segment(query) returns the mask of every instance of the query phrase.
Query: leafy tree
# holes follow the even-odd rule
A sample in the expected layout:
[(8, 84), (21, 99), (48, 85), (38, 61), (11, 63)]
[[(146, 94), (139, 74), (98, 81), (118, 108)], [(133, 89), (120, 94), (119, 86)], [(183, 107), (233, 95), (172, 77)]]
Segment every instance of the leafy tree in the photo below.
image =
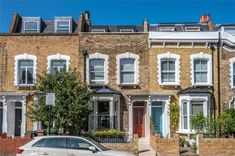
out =
[(224, 110), (221, 114), (221, 116), (219, 120), (219, 123), (221, 127), (221, 133), (225, 134), (229, 136), (231, 134), (229, 133), (234, 133), (235, 131), (235, 109), (228, 109)]
[(55, 105), (52, 109), (52, 117), (56, 128), (62, 128), (70, 133), (68, 134), (78, 135), (88, 125), (86, 125), (88, 117), (92, 110), (91, 101), (91, 94), (88, 89), (87, 85), (80, 80), (80, 77), (76, 70), (70, 71), (67, 72), (65, 69), (59, 72), (57, 71), (52, 74), (45, 72), (42, 76), (38, 76), (38, 81), (37, 79), (36, 88), (44, 94), (38, 93), (37, 95), (37, 99), (34, 104), (30, 109), (28, 116), (35, 121), (42, 121), (48, 127), (48, 108), (45, 104), (45, 93), (55, 93), (56, 97)]

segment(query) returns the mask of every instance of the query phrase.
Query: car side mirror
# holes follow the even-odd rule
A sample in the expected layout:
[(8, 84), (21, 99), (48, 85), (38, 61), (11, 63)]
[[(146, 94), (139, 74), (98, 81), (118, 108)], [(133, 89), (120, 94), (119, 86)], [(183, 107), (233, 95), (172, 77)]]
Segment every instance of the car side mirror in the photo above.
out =
[(92, 146), (89, 146), (89, 150), (93, 152), (94, 154), (97, 150), (96, 151), (96, 147)]

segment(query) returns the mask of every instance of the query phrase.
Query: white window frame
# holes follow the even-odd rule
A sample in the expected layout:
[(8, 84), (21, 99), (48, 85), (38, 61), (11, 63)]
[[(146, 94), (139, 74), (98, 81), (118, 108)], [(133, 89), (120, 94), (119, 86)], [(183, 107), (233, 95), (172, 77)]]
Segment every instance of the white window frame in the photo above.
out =
[[(91, 79), (91, 75), (89, 76), (90, 80), (90, 82), (89, 80), (90, 84), (106, 84), (104, 83), (105, 81), (105, 67), (103, 67), (104, 71), (95, 71), (91, 71), (90, 66), (91, 66), (91, 62), (90, 61), (96, 60), (100, 60), (104, 61), (104, 65), (105, 63), (105, 59), (98, 58), (96, 59), (92, 58), (94, 59), (90, 59), (89, 62), (89, 74), (91, 74), (93, 72), (93, 73), (98, 72), (103, 72), (104, 74), (104, 79), (102, 80), (93, 80)], [(92, 83), (93, 82), (95, 83)]]
[(67, 33), (71, 33), (72, 31), (72, 17), (55, 17), (54, 21), (55, 23), (54, 24), (55, 26), (54, 27), (55, 33), (61, 33), (56, 31), (58, 30), (57, 23), (60, 22), (69, 22), (69, 32)]
[(235, 74), (234, 72), (233, 74), (233, 69), (234, 71), (233, 66), (233, 65), (235, 62), (235, 57), (229, 59), (230, 65), (230, 83), (231, 89), (235, 89), (235, 84), (233, 83), (234, 81), (233, 82), (233, 77)]
[[(25, 34), (27, 30), (26, 29), (26, 23), (35, 22), (37, 23), (37, 29), (36, 29), (38, 34), (39, 32), (40, 34), (41, 26), (41, 18), (39, 17), (23, 17), (23, 26), (24, 32)], [(30, 31), (29, 29), (28, 31)]]
[[(191, 108), (192, 110), (192, 102), (196, 102), (197, 101), (202, 102), (203, 106), (203, 115), (207, 118), (211, 117), (210, 116), (210, 100), (211, 96), (209, 94), (199, 95), (194, 94), (192, 95), (182, 95), (179, 97), (180, 107), (180, 114), (179, 129), (178, 133), (187, 134), (195, 134), (195, 130), (191, 128), (193, 127), (192, 126), (190, 122), (190, 119), (192, 115)], [(187, 108), (188, 124), (188, 128), (186, 129), (183, 128), (183, 120), (182, 122), (183, 116), (183, 111), (182, 113), (183, 103), (186, 102), (187, 102)]]
[(226, 30), (226, 28), (235, 29), (235, 26), (222, 26), (221, 31), (224, 32), (229, 33), (227, 34), (235, 35), (227, 32), (226, 32), (225, 28)]
[[(165, 52), (167, 53), (159, 54), (158, 53), (157, 58), (158, 62), (157, 65), (158, 73), (157, 78), (158, 76), (158, 81), (159, 85), (167, 85), (165, 86), (170, 85), (168, 86), (172, 85), (176, 85), (174, 86), (180, 85), (180, 55), (175, 54), (170, 52)], [(175, 60), (175, 82), (162, 82), (162, 76), (161, 65), (161, 61), (163, 60), (166, 59)]]
[(106, 32), (105, 29), (91, 29), (91, 32), (98, 33), (102, 33)]
[(50, 73), (51, 71), (51, 61), (54, 60), (66, 60), (66, 71), (70, 70), (69, 69), (70, 60), (70, 56), (66, 55), (63, 55), (59, 53), (56, 53), (58, 54), (48, 56), (47, 59), (47, 72)]
[[(123, 53), (116, 56), (116, 74), (117, 84), (120, 85), (138, 85), (139, 83), (139, 55), (133, 53), (127, 52), (125, 53)], [(126, 59), (130, 58), (135, 59), (134, 68), (135, 73), (134, 74), (134, 83), (123, 83), (121, 82), (121, 78), (120, 78), (121, 76), (120, 71), (121, 73), (120, 67), (121, 63), (120, 65), (120, 60), (123, 59), (127, 58)]]
[(36, 85), (34, 84), (19, 84), (19, 73), (18, 75), (19, 69), (19, 61), (24, 60), (33, 60), (34, 65), (33, 68), (33, 78), (34, 82), (36, 79), (37, 63), (37, 57), (35, 55), (31, 55), (26, 53), (18, 55), (17, 54), (14, 58), (15, 62), (14, 67), (14, 82), (15, 86), (19, 87), (20, 86), (24, 87), (24, 86), (28, 87)]
[[(200, 54), (193, 54), (190, 56), (191, 64), (190, 62), (191, 74), (191, 82), (193, 86), (210, 86), (214, 85), (212, 83), (212, 56), (209, 54), (205, 54), (202, 52), (198, 53)], [(196, 60), (205, 60), (209, 61), (207, 63), (207, 72), (208, 70), (207, 75), (208, 73), (207, 78), (207, 82), (205, 83), (195, 83), (194, 70), (194, 61)]]
[[(86, 59), (86, 80), (88, 85), (89, 85), (93, 84), (91, 83), (90, 74), (90, 60), (95, 59), (103, 59), (104, 61), (104, 83), (101, 84), (108, 84), (108, 72), (109, 68), (108, 66), (109, 62), (108, 64), (109, 57), (108, 55), (97, 52), (96, 53), (90, 54), (89, 53)], [(98, 83), (97, 85), (99, 85)]]

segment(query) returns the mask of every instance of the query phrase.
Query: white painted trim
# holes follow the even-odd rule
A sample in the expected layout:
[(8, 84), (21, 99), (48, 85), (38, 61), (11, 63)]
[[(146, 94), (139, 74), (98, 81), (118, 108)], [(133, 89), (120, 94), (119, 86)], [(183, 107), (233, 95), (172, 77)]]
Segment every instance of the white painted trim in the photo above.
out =
[(47, 69), (48, 73), (49, 73), (51, 69), (50, 70), (51, 66), (51, 61), (54, 60), (66, 60), (66, 69), (68, 72), (69, 68), (70, 60), (70, 56), (66, 55), (61, 55), (60, 53), (56, 53), (58, 54), (48, 56), (47, 59)]
[[(210, 86), (214, 85), (212, 83), (212, 56), (209, 54), (205, 54), (202, 52), (198, 53), (200, 54), (192, 54), (190, 57), (190, 61), (191, 77), (191, 82), (193, 86)], [(199, 59), (206, 60), (208, 61), (207, 66), (207, 71), (208, 69), (207, 75), (208, 73), (207, 78), (207, 83), (193, 83), (195, 82), (194, 79), (194, 61), (195, 59)]]
[[(33, 60), (34, 64), (33, 71), (33, 77), (34, 81), (36, 80), (37, 64), (37, 57), (35, 55), (31, 55), (26, 53), (18, 55), (17, 54), (14, 58), (15, 63), (14, 64), (14, 82), (15, 86), (19, 86), (20, 84), (19, 85), (18, 71), (19, 67), (18, 67), (20, 59), (21, 60)], [(32, 84), (28, 85), (27, 84), (23, 86), (32, 86), (35, 84), (31, 85)]]
[(133, 53), (127, 52), (125, 53), (123, 53), (116, 56), (116, 77), (117, 81), (116, 81), (118, 85), (128, 85), (126, 84), (121, 83), (120, 74), (120, 60), (126, 58), (131, 58), (135, 59), (135, 65), (134, 69), (135, 69), (134, 83), (130, 83), (130, 85), (137, 85), (139, 82), (139, 55)]
[(22, 18), (23, 24), (23, 29), (25, 33), (26, 31), (25, 27), (26, 23), (31, 22), (36, 22), (37, 24), (37, 33), (40, 33), (41, 31), (41, 18), (39, 17), (24, 17)]
[(69, 22), (69, 33), (73, 32), (72, 31), (72, 17), (55, 17), (54, 22), (54, 29), (55, 33), (59, 33), (57, 31), (57, 23), (60, 22)]
[(104, 84), (108, 84), (109, 80), (108, 82), (108, 75), (109, 65), (108, 67), (109, 62), (107, 61), (109, 61), (109, 57), (108, 55), (97, 52), (96, 52), (92, 54), (88, 54), (86, 58), (86, 76), (87, 84), (91, 84), (90, 81), (90, 60), (95, 59), (104, 59)]
[[(180, 55), (174, 54), (169, 52), (165, 52), (167, 53), (159, 54), (157, 56), (157, 63), (158, 73), (157, 78), (158, 76), (158, 81), (159, 85), (180, 85)], [(174, 59), (175, 61), (175, 82), (162, 82), (161, 77), (161, 60), (164, 59)]]
[[(190, 123), (191, 107), (191, 102), (194, 101), (202, 101), (203, 103), (203, 113), (205, 117), (209, 118), (210, 116), (210, 109), (211, 103), (210, 105), (211, 100), (210, 99), (210, 95), (208, 94), (200, 94), (196, 95), (182, 95), (179, 97), (180, 111), (179, 128), (179, 129), (178, 133), (185, 134), (194, 134), (195, 132), (192, 128)], [(183, 102), (187, 102), (187, 106), (188, 120), (188, 129), (183, 129), (182, 126), (182, 104)]]
[(134, 30), (132, 29), (120, 29), (119, 32), (126, 33), (134, 32)]
[[(185, 31), (190, 32), (200, 32), (201, 30), (201, 28), (199, 27), (188, 26), (184, 27)], [(197, 29), (195, 30), (189, 30), (192, 28)]]
[(229, 59), (230, 65), (230, 83), (231, 89), (234, 89), (235, 88), (235, 84), (233, 84), (233, 76), (235, 73), (233, 73), (233, 69), (234, 71), (233, 66), (233, 65), (235, 62), (235, 57)]

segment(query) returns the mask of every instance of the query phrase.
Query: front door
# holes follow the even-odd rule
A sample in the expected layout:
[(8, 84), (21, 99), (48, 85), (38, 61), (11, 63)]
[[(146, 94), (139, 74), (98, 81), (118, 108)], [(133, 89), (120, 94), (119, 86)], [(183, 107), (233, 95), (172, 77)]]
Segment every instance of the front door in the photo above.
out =
[(162, 107), (152, 107), (152, 119), (154, 123), (155, 131), (161, 135), (162, 137)]
[(22, 109), (15, 109), (15, 136), (20, 136), (21, 134), (21, 127), (22, 113)]
[(144, 109), (143, 107), (135, 107), (137, 108), (133, 108), (133, 130), (134, 134), (138, 134), (140, 138), (141, 137), (144, 137), (145, 135), (145, 121), (144, 114), (145, 116)]

